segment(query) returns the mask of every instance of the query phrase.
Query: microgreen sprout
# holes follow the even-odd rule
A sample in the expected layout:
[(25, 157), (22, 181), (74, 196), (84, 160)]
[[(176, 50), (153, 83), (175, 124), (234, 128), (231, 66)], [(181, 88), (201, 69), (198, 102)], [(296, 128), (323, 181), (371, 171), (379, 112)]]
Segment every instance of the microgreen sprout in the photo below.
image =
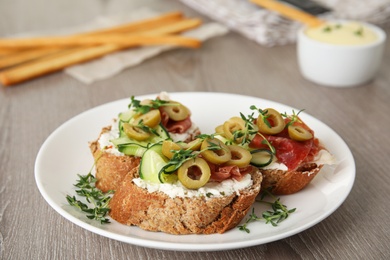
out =
[(270, 128), (272, 127), (271, 124), (268, 119), (269, 117), (269, 115), (267, 115), (268, 110), (263, 110), (259, 108), (257, 108), (257, 107), (253, 105), (249, 107), (251, 108), (249, 109), (257, 111), (259, 114), (259, 118)]
[(296, 122), (302, 122), (299, 118), (299, 114), (305, 110), (303, 109), (299, 110), (296, 114), (295, 110), (292, 110), (292, 115), (288, 115), (286, 112), (282, 113), (281, 112), (282, 117), (284, 117), (289, 119), (291, 120), (287, 123), (285, 127), (287, 128), (288, 126), (292, 125)]
[(141, 114), (145, 114), (148, 112), (152, 109), (157, 109), (163, 106), (167, 106), (169, 102), (169, 101), (162, 100), (158, 99), (150, 100), (151, 101), (145, 104), (141, 104), (141, 101), (134, 98), (136, 97), (132, 96), (131, 98), (131, 102), (128, 106), (129, 109), (132, 109), (132, 107), (134, 111)]
[(139, 128), (143, 131), (147, 133), (149, 133), (153, 134), (157, 136), (161, 136), (160, 135), (156, 130), (156, 129), (150, 127), (144, 124), (142, 118), (138, 123), (137, 125), (134, 125)]

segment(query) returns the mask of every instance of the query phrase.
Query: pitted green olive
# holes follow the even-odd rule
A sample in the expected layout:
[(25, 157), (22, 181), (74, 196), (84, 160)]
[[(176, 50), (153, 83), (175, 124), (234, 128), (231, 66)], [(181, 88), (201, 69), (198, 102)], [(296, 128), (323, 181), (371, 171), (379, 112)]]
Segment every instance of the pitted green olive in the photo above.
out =
[(181, 104), (177, 102), (169, 102), (169, 104), (165, 106), (163, 106), (163, 110), (168, 114), (169, 118), (175, 121), (180, 121), (186, 119), (190, 114), (190, 112), (188, 108)]
[(249, 165), (252, 158), (252, 156), (250, 152), (244, 148), (240, 146), (234, 145), (229, 145), (228, 147), (231, 153), (231, 159), (225, 164), (230, 165), (235, 165), (241, 168)]
[(239, 143), (242, 141), (243, 137), (242, 135), (246, 133), (242, 132), (245, 131), (245, 123), (243, 119), (239, 117), (233, 117), (223, 123), (223, 130), (224, 136), (228, 139), (232, 140), (237, 143)]
[(302, 127), (297, 125), (292, 125), (288, 126), (288, 133), (291, 139), (298, 141), (305, 141), (310, 139), (314, 137), (313, 136), (309, 131)]
[(143, 141), (146, 140), (151, 137), (151, 134), (147, 132), (136, 126), (132, 125), (128, 123), (124, 123), (123, 126), (123, 130), (128, 137), (135, 140), (139, 141)]
[[(260, 115), (257, 119), (257, 125), (259, 129), (259, 132), (265, 134), (274, 135), (280, 133), (285, 127), (285, 122), (283, 118), (279, 112), (271, 108), (267, 108), (266, 110), (265, 108), (266, 113), (264, 115)], [(265, 120), (266, 120), (269, 124), (268, 126)]]
[(229, 149), (223, 142), (219, 140), (214, 138), (214, 139), (207, 138), (202, 142), (201, 149), (203, 152), (201, 153), (204, 158), (208, 161), (215, 164), (222, 164), (230, 160), (231, 158), (231, 153)]
[(150, 110), (150, 111), (144, 114), (135, 117), (134, 125), (140, 124), (141, 120), (143, 124), (149, 127), (153, 128), (157, 126), (161, 121), (161, 115), (159, 110), (155, 109), (154, 110)]
[(209, 181), (211, 174), (210, 168), (205, 160), (201, 158), (197, 157), (195, 159), (191, 159), (184, 162), (182, 166), (179, 168), (177, 173), (179, 181), (188, 189), (197, 189), (205, 185)]
[(183, 148), (178, 144), (172, 141), (166, 140), (164, 140), (162, 144), (162, 154), (168, 158), (168, 159), (172, 159), (173, 155), (172, 150), (179, 150)]

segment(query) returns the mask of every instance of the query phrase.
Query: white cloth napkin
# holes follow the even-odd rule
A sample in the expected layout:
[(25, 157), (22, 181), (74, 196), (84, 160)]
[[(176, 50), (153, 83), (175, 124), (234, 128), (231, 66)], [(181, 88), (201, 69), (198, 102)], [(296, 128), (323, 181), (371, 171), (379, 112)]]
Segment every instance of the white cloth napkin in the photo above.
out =
[[(227, 26), (231, 29), (265, 46), (269, 46), (282, 45), (295, 42), (296, 36), (296, 32), (302, 25), (298, 22), (292, 21), (281, 17), (275, 12), (263, 9), (256, 5), (249, 2), (249, 0), (179, 0), (194, 9)], [(364, 21), (380, 25), (384, 25), (390, 23), (390, 0), (315, 0), (319, 3), (333, 10), (332, 11), (319, 16), (325, 19), (335, 18), (338, 19), (348, 19)]]

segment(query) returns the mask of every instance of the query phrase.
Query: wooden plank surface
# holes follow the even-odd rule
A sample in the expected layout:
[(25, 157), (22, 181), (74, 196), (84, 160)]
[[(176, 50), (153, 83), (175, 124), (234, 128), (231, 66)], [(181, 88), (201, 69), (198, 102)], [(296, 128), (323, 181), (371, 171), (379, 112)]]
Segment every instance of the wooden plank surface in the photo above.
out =
[[(200, 50), (179, 49), (167, 52), (109, 79), (86, 85), (60, 72), (13, 87), (0, 88), (0, 258), (5, 259), (387, 259), (390, 255), (390, 223), (388, 215), (390, 175), (386, 169), (390, 153), (390, 137), (388, 133), (390, 125), (390, 45), (388, 41), (383, 64), (375, 80), (362, 87), (341, 89), (322, 87), (304, 80), (298, 71), (294, 45), (265, 48), (235, 33), (230, 33), (225, 36), (213, 39), (204, 44)], [(349, 196), (337, 211), (315, 226), (294, 236), (271, 243), (236, 250), (209, 252), (187, 252), (167, 251), (131, 245), (100, 236), (76, 226), (55, 212), (44, 200), (38, 190), (34, 178), (34, 163), (38, 150), (48, 135), (65, 121), (86, 110), (105, 103), (134, 95), (157, 93), (162, 90), (170, 92), (181, 91), (196, 91), (227, 92), (260, 97), (303, 109), (334, 129), (346, 142), (354, 155), (357, 171), (355, 184)], [(120, 13), (144, 6), (160, 11), (180, 10), (191, 16), (203, 17), (175, 0), (110, 1), (106, 0), (64, 1), (66, 0), (0, 1), (0, 36), (78, 25), (100, 15)]]

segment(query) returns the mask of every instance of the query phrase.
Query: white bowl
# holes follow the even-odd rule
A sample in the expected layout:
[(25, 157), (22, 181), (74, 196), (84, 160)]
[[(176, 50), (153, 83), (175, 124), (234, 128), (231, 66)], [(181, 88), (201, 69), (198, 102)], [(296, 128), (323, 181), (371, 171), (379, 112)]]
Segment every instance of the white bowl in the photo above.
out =
[(308, 37), (305, 33), (306, 28), (302, 28), (298, 33), (297, 42), (298, 63), (302, 74), (305, 78), (317, 84), (333, 87), (347, 87), (358, 86), (368, 82), (373, 79), (381, 64), (386, 38), (385, 32), (380, 28), (371, 24), (360, 23), (370, 29), (378, 35), (377, 40), (371, 43), (363, 45), (338, 45), (321, 42)]

